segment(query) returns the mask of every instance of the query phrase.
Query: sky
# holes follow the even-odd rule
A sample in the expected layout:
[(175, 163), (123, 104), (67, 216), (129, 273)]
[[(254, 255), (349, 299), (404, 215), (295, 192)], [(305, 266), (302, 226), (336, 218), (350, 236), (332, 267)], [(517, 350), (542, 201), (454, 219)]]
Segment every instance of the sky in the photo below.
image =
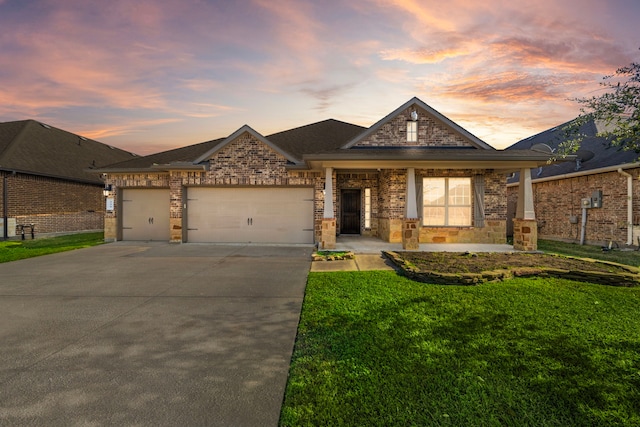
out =
[(500, 149), (569, 120), (580, 113), (576, 99), (601, 94), (602, 77), (629, 63), (640, 61), (640, 0), (631, 0), (433, 0), (296, 0), (0, 0), (0, 122), (32, 119), (142, 155), (225, 137), (247, 123), (263, 136), (331, 118), (368, 127), (415, 96), (494, 147)]

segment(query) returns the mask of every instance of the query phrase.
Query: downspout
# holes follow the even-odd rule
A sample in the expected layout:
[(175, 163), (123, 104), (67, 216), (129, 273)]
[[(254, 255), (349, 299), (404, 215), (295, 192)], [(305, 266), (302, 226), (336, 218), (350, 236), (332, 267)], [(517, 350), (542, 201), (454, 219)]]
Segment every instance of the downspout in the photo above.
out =
[(586, 231), (587, 219), (587, 211), (586, 207), (583, 207), (582, 209), (581, 230), (580, 246), (585, 244)]
[(633, 179), (632, 175), (628, 173), (623, 171), (622, 168), (618, 168), (617, 172), (627, 178), (627, 240), (626, 245), (633, 245), (633, 184)]

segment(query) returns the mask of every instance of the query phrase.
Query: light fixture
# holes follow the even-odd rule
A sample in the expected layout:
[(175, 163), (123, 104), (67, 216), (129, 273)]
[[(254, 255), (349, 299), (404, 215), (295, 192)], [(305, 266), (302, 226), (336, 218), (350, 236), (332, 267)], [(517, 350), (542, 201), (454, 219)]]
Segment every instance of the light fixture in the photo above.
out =
[(412, 122), (413, 121), (417, 121), (418, 119), (418, 115), (416, 110), (413, 110), (410, 114)]
[(103, 191), (103, 195), (106, 197), (109, 196), (109, 195), (112, 190), (112, 185), (110, 184), (105, 184)]

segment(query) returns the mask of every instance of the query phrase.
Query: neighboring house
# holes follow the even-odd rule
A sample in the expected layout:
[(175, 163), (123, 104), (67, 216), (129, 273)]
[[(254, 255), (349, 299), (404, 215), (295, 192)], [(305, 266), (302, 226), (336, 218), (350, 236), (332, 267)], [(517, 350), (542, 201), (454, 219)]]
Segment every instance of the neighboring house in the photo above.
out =
[[(638, 184), (640, 165), (637, 161), (638, 153), (623, 150), (610, 144), (608, 140), (597, 136), (599, 126), (591, 120), (580, 129), (586, 135), (573, 161), (548, 165), (530, 171), (540, 238), (550, 239), (606, 245), (611, 241), (626, 245), (637, 244), (640, 236), (640, 189)], [(555, 151), (560, 143), (565, 139), (564, 124), (518, 142), (506, 150), (536, 149), (548, 152)], [(509, 218), (513, 217), (518, 197), (519, 178), (517, 174), (509, 179), (508, 189), (509, 203)], [(586, 213), (583, 236), (583, 203), (587, 203)], [(590, 201), (601, 195), (601, 202), (595, 205)]]
[[(506, 173), (546, 164), (549, 154), (526, 150), (509, 152), (496, 150), (418, 99), (413, 98), (369, 128), (328, 120), (266, 136), (245, 125), (227, 137), (132, 160), (100, 169), (112, 189), (109, 205), (114, 204), (105, 219), (105, 238), (113, 240), (156, 240), (178, 242), (244, 242), (315, 243), (324, 248), (335, 248), (336, 235), (360, 235), (375, 236), (386, 242), (402, 242), (405, 248), (416, 249), (419, 243), (473, 242), (482, 243), (505, 243), (506, 237), (507, 202), (506, 195)], [(535, 218), (523, 207), (521, 235), (515, 247), (529, 249), (535, 245)], [(530, 191), (528, 205), (533, 205)]]
[(29, 235), (34, 228), (37, 235), (52, 233), (67, 233), (88, 230), (103, 230), (105, 201), (103, 194), (104, 184), (99, 175), (88, 172), (87, 169), (98, 168), (112, 163), (131, 159), (134, 155), (124, 151), (53, 127), (33, 120), (0, 123), (0, 180), (3, 186), (0, 195), (0, 238), (12, 237), (23, 230)]

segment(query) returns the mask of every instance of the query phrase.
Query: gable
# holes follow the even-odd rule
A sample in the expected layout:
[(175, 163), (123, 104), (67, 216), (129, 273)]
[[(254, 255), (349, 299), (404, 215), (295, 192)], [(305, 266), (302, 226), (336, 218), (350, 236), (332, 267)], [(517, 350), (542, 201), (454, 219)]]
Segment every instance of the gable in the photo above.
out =
[[(343, 148), (403, 147), (448, 148), (461, 148), (488, 149), (493, 150), (493, 148), (423, 102), (415, 97), (375, 124), (366, 131), (349, 142)], [(408, 123), (415, 123), (417, 138), (413, 141), (408, 140)]]
[(237, 179), (239, 183), (244, 179), (252, 180), (272, 178), (286, 174), (285, 168), (290, 162), (285, 156), (272, 147), (266, 144), (259, 138), (250, 132), (244, 132), (226, 143), (207, 159), (210, 165), (209, 174), (214, 178), (228, 178)]

